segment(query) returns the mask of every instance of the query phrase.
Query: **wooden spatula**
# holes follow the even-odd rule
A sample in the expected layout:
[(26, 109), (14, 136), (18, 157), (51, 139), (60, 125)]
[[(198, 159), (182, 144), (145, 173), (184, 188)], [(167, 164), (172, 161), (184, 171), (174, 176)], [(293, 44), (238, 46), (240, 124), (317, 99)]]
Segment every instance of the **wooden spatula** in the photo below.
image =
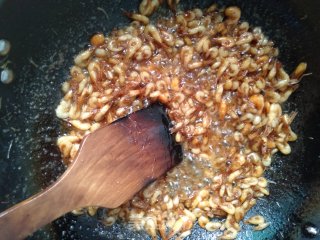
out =
[(181, 148), (173, 142), (168, 130), (168, 121), (161, 106), (155, 105), (146, 109), (139, 111), (98, 130), (84, 138), (76, 158), (66, 171), (52, 186), (36, 195), (14, 206), (0, 214), (0, 239), (22, 239), (41, 227), (68, 212), (78, 208), (89, 206), (99, 206), (109, 208), (115, 208), (131, 198), (142, 188), (163, 174), (179, 162), (181, 158)]

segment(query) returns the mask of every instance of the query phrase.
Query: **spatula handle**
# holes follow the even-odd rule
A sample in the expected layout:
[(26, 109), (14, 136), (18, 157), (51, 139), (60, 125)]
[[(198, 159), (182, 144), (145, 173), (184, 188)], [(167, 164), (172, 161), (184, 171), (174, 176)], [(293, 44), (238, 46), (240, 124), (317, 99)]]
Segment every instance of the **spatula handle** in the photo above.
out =
[(66, 204), (61, 204), (61, 197), (68, 197), (62, 195), (64, 190), (60, 185), (58, 181), (52, 186), (48, 189), (8, 209), (0, 214), (0, 239), (9, 240), (18, 240), (23, 239), (41, 227), (49, 223), (72, 209), (72, 200), (66, 199)]

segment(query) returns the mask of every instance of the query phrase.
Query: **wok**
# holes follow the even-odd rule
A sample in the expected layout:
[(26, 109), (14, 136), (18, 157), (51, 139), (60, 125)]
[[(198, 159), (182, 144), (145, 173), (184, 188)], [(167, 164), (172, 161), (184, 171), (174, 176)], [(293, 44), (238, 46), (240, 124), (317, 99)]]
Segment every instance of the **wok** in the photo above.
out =
[[(0, 0), (0, 37), (10, 40), (12, 47), (9, 57), (11, 67), (15, 74), (15, 81), (9, 85), (0, 84), (1, 107), (0, 112), (0, 211), (5, 209), (37, 192), (54, 181), (65, 169), (55, 142), (57, 137), (64, 132), (63, 124), (55, 117), (54, 110), (62, 96), (59, 90), (61, 83), (67, 79), (69, 67), (73, 65), (73, 56), (85, 47), (89, 37), (97, 31), (108, 32), (129, 22), (121, 9), (130, 11), (138, 9), (139, 0), (126, 1), (122, 0), (107, 1), (99, 0), (80, 1), (76, 0)], [(291, 144), (293, 150), (291, 155), (285, 157), (279, 154), (275, 156), (272, 166), (266, 173), (268, 179), (276, 183), (270, 185), (270, 196), (261, 199), (249, 214), (262, 213), (271, 224), (266, 230), (254, 232), (245, 224), (237, 239), (306, 239), (310, 237), (318, 238), (307, 231), (308, 226), (320, 227), (320, 65), (320, 2), (316, 0), (247, 0), (231, 1), (217, 1), (220, 6), (237, 5), (242, 8), (242, 17), (252, 25), (261, 26), (264, 32), (273, 40), (280, 50), (280, 59), (290, 73), (299, 62), (304, 61), (308, 63), (308, 72), (313, 74), (304, 78), (299, 89), (293, 94), (285, 105), (286, 111), (298, 111), (298, 115), (293, 124), (293, 128), (299, 135), (298, 140)], [(149, 239), (144, 232), (135, 232), (120, 224), (106, 228), (98, 219), (103, 210), (98, 213), (98, 218), (93, 218), (86, 215), (78, 216), (67, 214), (32, 235), (28, 239)], [(186, 239), (213, 239), (218, 234), (207, 232), (196, 225), (191, 235)], [(182, 0), (180, 6), (183, 10), (194, 7), (206, 8), (213, 2), (208, 0), (198, 1)]]

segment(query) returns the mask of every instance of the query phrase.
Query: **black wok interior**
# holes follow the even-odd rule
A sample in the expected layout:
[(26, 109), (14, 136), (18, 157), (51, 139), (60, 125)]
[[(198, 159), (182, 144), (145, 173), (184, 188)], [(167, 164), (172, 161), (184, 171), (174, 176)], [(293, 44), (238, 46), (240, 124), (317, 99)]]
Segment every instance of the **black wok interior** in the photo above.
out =
[[(14, 71), (16, 77), (13, 83), (7, 85), (0, 83), (0, 204), (0, 212), (39, 191), (50, 184), (64, 171), (59, 152), (55, 144), (56, 138), (64, 132), (64, 126), (55, 116), (55, 109), (61, 97), (60, 86), (68, 77), (69, 68), (73, 63), (73, 56), (84, 48), (90, 36), (97, 31), (107, 33), (115, 27), (123, 26), (129, 22), (122, 10), (132, 11), (137, 9), (140, 0), (116, 0), (112, 1), (100, 0), (0, 0), (0, 38), (8, 39), (13, 46), (9, 56), (10, 66)], [(250, 226), (244, 225), (237, 239), (306, 239), (313, 237), (304, 230), (311, 224), (320, 229), (320, 65), (320, 1), (316, 0), (234, 0), (218, 0), (219, 6), (239, 5), (242, 10), (242, 19), (247, 21), (252, 25), (261, 26), (264, 32), (273, 40), (280, 50), (280, 59), (289, 73), (300, 61), (308, 62), (308, 72), (313, 74), (304, 77), (298, 90), (293, 94), (285, 105), (286, 111), (298, 111), (298, 115), (293, 124), (293, 129), (299, 134), (299, 139), (291, 144), (292, 154), (287, 157), (277, 153), (271, 168), (267, 172), (267, 178), (276, 183), (270, 185), (270, 196), (259, 200), (257, 205), (250, 211), (249, 216), (259, 213), (272, 223), (270, 227), (262, 231), (253, 231)], [(120, 223), (108, 228), (99, 222), (100, 211), (97, 217), (66, 215), (35, 233), (30, 239), (149, 239), (145, 233), (133, 231)], [(209, 7), (213, 0), (181, 0), (179, 8), (184, 9)], [(193, 232), (187, 239), (214, 239), (217, 233), (207, 232), (196, 225)], [(161, 11), (161, 16), (167, 11)], [(320, 239), (320, 235), (313, 238)]]

